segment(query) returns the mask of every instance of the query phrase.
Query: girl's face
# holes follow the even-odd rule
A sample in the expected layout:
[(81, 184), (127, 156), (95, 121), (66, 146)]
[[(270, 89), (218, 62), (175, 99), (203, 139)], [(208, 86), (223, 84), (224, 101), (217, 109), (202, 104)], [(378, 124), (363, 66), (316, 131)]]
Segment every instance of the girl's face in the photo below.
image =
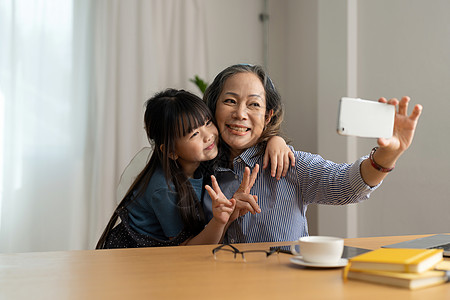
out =
[(230, 77), (225, 81), (223, 89), (217, 101), (215, 116), (221, 136), (224, 141), (231, 149), (232, 158), (236, 157), (248, 148), (254, 146), (260, 138), (265, 126), (270, 120), (270, 115), (266, 119), (266, 105), (265, 90), (263, 85), (258, 76), (252, 73), (247, 72), (243, 73), (238, 73)]
[(207, 161), (215, 158), (218, 153), (217, 143), (218, 139), (218, 133), (217, 129), (210, 119), (202, 126), (195, 129), (183, 137), (175, 141), (175, 156), (178, 158), (177, 161), (181, 166), (187, 177), (193, 177), (194, 172), (199, 166), (201, 161)]

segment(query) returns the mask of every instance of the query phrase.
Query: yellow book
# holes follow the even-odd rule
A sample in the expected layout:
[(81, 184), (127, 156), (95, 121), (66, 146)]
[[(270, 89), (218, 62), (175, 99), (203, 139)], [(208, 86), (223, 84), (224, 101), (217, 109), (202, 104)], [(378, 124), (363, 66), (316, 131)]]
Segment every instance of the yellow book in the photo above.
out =
[(449, 278), (449, 272), (443, 271), (427, 271), (420, 273), (405, 273), (382, 271), (366, 271), (353, 269), (346, 272), (346, 278), (369, 282), (394, 286), (398, 287), (407, 288), (412, 290), (441, 284), (447, 282)]
[(435, 266), (435, 270), (450, 271), (450, 260), (445, 260), (440, 262)]
[(350, 270), (354, 269), (363, 270), (373, 270), (399, 272), (414, 273), (421, 273), (434, 267), (438, 263), (443, 260), (443, 249), (415, 249), (393, 248), (381, 248), (360, 255), (352, 258), (349, 260)]

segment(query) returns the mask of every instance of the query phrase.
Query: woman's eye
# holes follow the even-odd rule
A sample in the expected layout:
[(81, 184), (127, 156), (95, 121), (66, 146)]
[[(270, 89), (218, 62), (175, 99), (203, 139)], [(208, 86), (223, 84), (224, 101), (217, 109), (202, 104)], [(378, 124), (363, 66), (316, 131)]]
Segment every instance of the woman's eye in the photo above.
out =
[(237, 102), (233, 99), (226, 99), (225, 98), (224, 103), (233, 104)]
[(212, 122), (211, 120), (210, 120), (208, 120), (205, 125), (208, 126), (213, 123)]
[(259, 103), (255, 102), (253, 103), (251, 103), (250, 106), (253, 107), (261, 107), (261, 105)]

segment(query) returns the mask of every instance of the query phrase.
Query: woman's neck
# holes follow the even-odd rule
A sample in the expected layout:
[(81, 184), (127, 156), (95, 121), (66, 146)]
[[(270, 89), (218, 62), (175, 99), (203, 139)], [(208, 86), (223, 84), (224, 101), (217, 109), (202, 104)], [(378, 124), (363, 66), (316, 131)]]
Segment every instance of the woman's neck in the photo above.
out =
[(231, 162), (237, 157), (245, 151), (241, 150), (236, 150), (230, 149), (230, 160)]

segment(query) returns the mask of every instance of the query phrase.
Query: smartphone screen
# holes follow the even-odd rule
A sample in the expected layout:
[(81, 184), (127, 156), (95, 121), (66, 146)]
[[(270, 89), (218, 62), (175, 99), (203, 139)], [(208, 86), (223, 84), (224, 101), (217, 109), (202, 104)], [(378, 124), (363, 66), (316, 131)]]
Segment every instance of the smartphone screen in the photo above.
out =
[(342, 97), (339, 106), (337, 132), (342, 135), (375, 138), (389, 138), (393, 135), (393, 130), (395, 114), (395, 106), (379, 102), (354, 98)]

